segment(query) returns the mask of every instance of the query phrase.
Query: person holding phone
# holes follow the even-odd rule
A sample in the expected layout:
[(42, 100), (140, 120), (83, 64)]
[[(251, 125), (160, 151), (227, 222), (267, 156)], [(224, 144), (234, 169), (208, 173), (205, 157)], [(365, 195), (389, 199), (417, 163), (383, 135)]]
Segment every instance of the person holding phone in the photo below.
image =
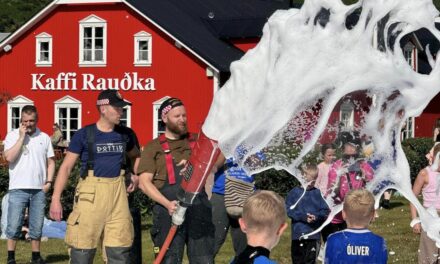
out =
[(32, 105), (27, 105), (22, 108), (21, 115), (21, 123), (19, 128), (8, 133), (5, 140), (5, 157), (9, 164), (9, 192), (6, 235), (7, 235), (8, 264), (15, 264), (15, 254), (16, 242), (21, 236), (21, 232), (25, 208), (29, 207), (29, 236), (31, 240), (32, 254), (32, 258), (30, 263), (45, 263), (40, 254), (40, 242), (44, 218), (44, 211), (46, 204), (46, 194), (52, 185), (55, 169), (54, 153), (50, 137), (37, 127), (38, 119), (38, 115), (36, 107)]

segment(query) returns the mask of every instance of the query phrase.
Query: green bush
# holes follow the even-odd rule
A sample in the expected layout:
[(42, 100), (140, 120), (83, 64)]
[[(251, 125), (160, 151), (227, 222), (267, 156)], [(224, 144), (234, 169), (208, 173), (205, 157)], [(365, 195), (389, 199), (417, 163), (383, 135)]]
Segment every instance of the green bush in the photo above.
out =
[(287, 172), (288, 171), (271, 169), (257, 174), (255, 177), (255, 184), (257, 189), (271, 190), (279, 194), (284, 197), (285, 197), (290, 190), (294, 187), (299, 185), (298, 180), (292, 175)]
[[(79, 179), (80, 171), (80, 164), (81, 163), (77, 162), (72, 170), (72, 171), (65, 188), (62, 194), (61, 201), (63, 208), (63, 216), (65, 220), (72, 210), (73, 206), (75, 190), (77, 184)], [(129, 199), (131, 207), (135, 207), (140, 209), (142, 216), (147, 216), (145, 215), (150, 214), (153, 203), (146, 195), (141, 192), (142, 191), (137, 190), (132, 195), (131, 193)], [(0, 167), (0, 200), (7, 193), (9, 184), (8, 167)], [(52, 189), (47, 193), (47, 198), (46, 215), (49, 216), (49, 210), (53, 189)], [(62, 162), (62, 160), (56, 161), (56, 172), (58, 172), (58, 169)], [(0, 210), (0, 216), (1, 214), (1, 208)]]
[(410, 174), (412, 182), (414, 181), (417, 175), (421, 169), (425, 168), (429, 164), (425, 156), (430, 150), (433, 146), (434, 142), (433, 142), (432, 138), (409, 138), (411, 139), (406, 139), (402, 141), (402, 148), (407, 158), (410, 168)]

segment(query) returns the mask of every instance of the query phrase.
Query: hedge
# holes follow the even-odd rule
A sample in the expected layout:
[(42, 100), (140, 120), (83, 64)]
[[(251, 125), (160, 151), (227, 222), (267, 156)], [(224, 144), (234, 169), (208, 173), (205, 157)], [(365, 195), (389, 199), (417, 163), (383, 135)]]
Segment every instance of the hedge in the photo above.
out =
[[(412, 181), (414, 180), (420, 170), (428, 165), (425, 156), (433, 146), (433, 142), (431, 138), (413, 138), (402, 141), (402, 147), (407, 157), (410, 167)], [(272, 169), (260, 173), (256, 175), (256, 188), (272, 190), (283, 196), (285, 196), (290, 189), (299, 184), (295, 178), (287, 172), (283, 170), (279, 171)], [(62, 196), (62, 202), (64, 211), (62, 216), (67, 217), (72, 209), (73, 200), (76, 184), (79, 178), (79, 162), (74, 168)], [(145, 194), (138, 190), (130, 195), (130, 202), (132, 207), (136, 207), (140, 209), (143, 216), (150, 214), (153, 202)], [(6, 193), (8, 188), (8, 169), (0, 166), (0, 198)], [(318, 162), (318, 147), (304, 159), (308, 162)], [(46, 213), (48, 212), (52, 193), (52, 189), (48, 195), (48, 205), (46, 209)], [(61, 162), (61, 161), (57, 161), (57, 170)]]

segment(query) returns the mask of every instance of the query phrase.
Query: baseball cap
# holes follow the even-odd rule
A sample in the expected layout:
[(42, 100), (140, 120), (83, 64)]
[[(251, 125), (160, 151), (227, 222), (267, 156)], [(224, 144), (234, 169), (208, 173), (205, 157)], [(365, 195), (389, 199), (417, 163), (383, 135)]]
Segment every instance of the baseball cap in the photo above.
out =
[(105, 90), (100, 93), (98, 97), (97, 104), (98, 106), (105, 105), (111, 105), (117, 107), (123, 107), (128, 105), (132, 105), (132, 104), (124, 100), (119, 92), (115, 90)]
[(164, 115), (166, 114), (172, 109), (179, 106), (183, 106), (183, 102), (180, 99), (171, 97), (172, 98), (169, 98), (162, 103), (159, 109), (159, 113), (162, 115)]

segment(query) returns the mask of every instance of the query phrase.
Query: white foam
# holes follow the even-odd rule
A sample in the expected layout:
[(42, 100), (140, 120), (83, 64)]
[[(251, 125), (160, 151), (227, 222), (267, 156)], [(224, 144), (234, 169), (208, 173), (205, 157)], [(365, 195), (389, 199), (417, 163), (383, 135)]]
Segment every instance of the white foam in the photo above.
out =
[[(217, 140), (226, 157), (235, 156), (236, 160), (249, 172), (257, 172), (271, 168), (284, 169), (295, 175), (299, 175), (297, 167), (325, 133), (337, 130), (337, 126), (331, 122), (332, 113), (339, 102), (351, 93), (362, 91), (373, 101), (369, 111), (362, 113), (364, 122), (357, 129), (371, 137), (375, 147), (374, 156), (383, 160), (373, 179), (366, 187), (380, 196), (387, 186), (395, 188), (417, 206), (422, 222), (422, 226), (440, 244), (440, 220), (426, 212), (412, 193), (409, 172), (409, 166), (400, 144), (399, 131), (404, 119), (411, 116), (418, 116), (440, 89), (440, 60), (429, 59), (433, 70), (428, 76), (415, 73), (406, 61), (399, 44), (401, 37), (420, 28), (426, 28), (439, 40), (440, 34), (434, 27), (434, 21), (438, 13), (431, 0), (364, 0), (352, 5), (346, 5), (336, 0), (306, 0), (302, 8), (275, 12), (264, 27), (262, 39), (256, 47), (245, 54), (242, 59), (231, 65), (231, 77), (216, 95), (203, 128), (204, 133), (211, 138)], [(359, 8), (363, 8), (358, 23), (351, 29), (345, 28), (346, 17)], [(392, 46), (386, 45), (378, 50), (378, 39), (397, 39)], [(329, 20), (317, 19), (317, 15), (323, 8), (329, 10)], [(399, 110), (405, 110), (401, 119), (395, 117)], [(331, 215), (341, 210), (341, 206), (334, 206)], [(384, 31), (376, 27), (379, 21), (383, 22)], [(397, 97), (391, 100), (389, 96), (397, 92)], [(356, 102), (355, 107), (360, 108), (362, 103)], [(300, 182), (305, 185), (304, 179), (299, 178)], [(395, 139), (395, 147), (390, 143)]]

